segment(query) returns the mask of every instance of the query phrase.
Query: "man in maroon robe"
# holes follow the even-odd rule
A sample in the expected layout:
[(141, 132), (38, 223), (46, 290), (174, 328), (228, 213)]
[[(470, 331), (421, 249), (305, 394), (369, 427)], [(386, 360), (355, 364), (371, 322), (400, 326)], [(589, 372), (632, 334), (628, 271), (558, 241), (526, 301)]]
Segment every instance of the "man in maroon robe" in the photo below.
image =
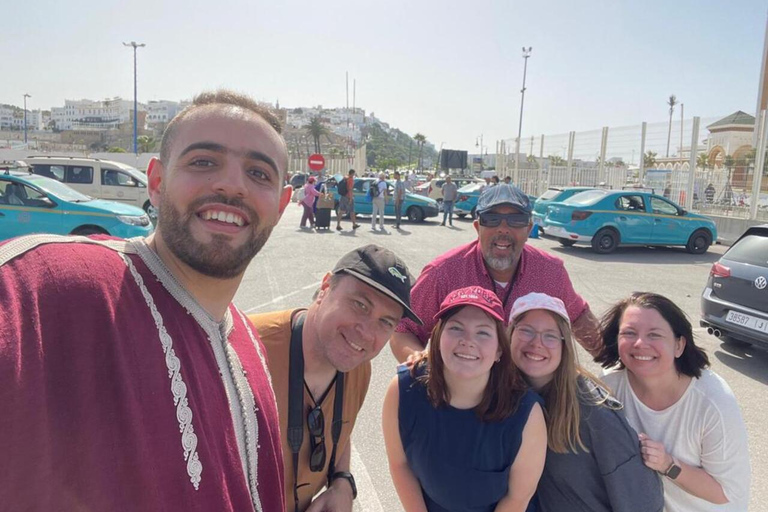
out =
[(277, 409), (261, 343), (252, 325), (231, 302), (249, 262), (265, 243), (290, 199), (290, 187), (283, 186), (288, 157), (276, 117), (248, 98), (225, 91), (202, 94), (170, 123), (163, 137), (160, 158), (151, 161), (148, 171), (150, 199), (160, 212), (157, 230), (150, 238), (126, 240), (39, 235), (17, 238), (0, 245), (0, 510), (125, 511), (284, 511), (283, 469)]

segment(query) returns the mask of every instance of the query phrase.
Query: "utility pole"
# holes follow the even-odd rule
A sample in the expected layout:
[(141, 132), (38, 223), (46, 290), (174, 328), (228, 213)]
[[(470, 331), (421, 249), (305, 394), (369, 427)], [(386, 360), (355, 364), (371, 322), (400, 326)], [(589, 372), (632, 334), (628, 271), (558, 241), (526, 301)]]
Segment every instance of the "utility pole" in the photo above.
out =
[(27, 111), (27, 106), (26, 99), (32, 96), (24, 92), (23, 99), (24, 97), (24, 142), (26, 146), (28, 139)]
[(532, 47), (527, 47), (529, 48), (522, 47), (522, 55), (524, 59), (524, 70), (523, 83), (521, 91), (521, 102), (518, 134), (516, 144), (515, 169), (515, 173), (514, 180), (516, 186), (519, 182), (519, 158), (522, 126), (523, 116), (524, 100), (526, 88), (527, 61), (531, 54)]
[(133, 47), (134, 67), (134, 112), (133, 116), (134, 120), (133, 127), (133, 138), (134, 154), (138, 155), (137, 136), (138, 111), (137, 106), (137, 48), (146, 46), (146, 44), (139, 44), (132, 40), (130, 43), (123, 42), (123, 45), (129, 47)]

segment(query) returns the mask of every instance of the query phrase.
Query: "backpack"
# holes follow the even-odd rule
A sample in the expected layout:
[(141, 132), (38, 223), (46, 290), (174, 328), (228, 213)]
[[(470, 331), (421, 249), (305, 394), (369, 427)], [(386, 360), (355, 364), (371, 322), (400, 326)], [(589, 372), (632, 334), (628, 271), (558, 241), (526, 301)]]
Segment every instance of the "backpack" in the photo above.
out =
[(373, 183), (372, 183), (369, 189), (369, 195), (372, 199), (373, 198), (379, 197), (380, 193), (380, 190), (378, 184), (380, 183), (377, 181)]
[(348, 194), (348, 186), (346, 178), (344, 178), (339, 182), (337, 184), (337, 191), (341, 196), (346, 197)]

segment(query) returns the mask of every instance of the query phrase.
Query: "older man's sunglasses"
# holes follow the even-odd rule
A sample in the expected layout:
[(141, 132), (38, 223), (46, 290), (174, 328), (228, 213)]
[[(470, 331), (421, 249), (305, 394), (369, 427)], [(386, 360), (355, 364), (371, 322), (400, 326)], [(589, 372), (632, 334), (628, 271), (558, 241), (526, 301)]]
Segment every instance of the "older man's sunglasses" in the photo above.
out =
[(324, 438), (324, 417), (321, 408), (318, 406), (309, 411), (307, 418), (308, 429), (310, 436), (310, 470), (313, 472), (319, 472), (324, 469), (326, 460), (326, 452)]
[(523, 213), (511, 213), (505, 214), (499, 213), (488, 212), (479, 214), (479, 224), (484, 227), (497, 227), (501, 225), (502, 221), (505, 221), (508, 226), (512, 228), (527, 227), (530, 222), (530, 215)]

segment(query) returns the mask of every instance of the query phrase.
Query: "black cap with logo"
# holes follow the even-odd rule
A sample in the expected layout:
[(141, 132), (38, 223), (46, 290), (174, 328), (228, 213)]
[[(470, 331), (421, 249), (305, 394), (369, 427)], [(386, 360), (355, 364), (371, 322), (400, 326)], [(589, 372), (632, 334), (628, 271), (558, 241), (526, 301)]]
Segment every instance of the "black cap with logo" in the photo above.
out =
[(414, 280), (404, 262), (390, 250), (374, 244), (370, 244), (356, 249), (348, 253), (340, 259), (333, 270), (334, 274), (344, 272), (355, 277), (391, 298), (404, 307), (404, 316), (423, 326), (422, 320), (413, 311), (410, 306), (410, 292)]

